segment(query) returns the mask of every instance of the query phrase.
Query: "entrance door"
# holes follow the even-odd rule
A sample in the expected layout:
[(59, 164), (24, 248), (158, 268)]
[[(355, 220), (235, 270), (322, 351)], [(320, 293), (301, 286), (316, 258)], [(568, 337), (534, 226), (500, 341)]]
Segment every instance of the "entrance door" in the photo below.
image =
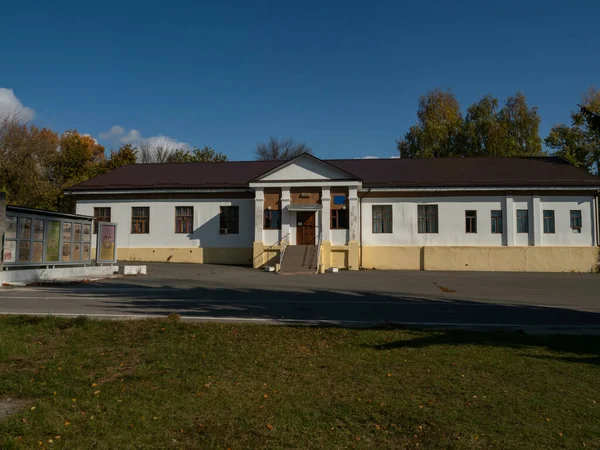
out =
[(297, 215), (297, 228), (296, 245), (316, 245), (315, 240), (315, 212), (302, 212), (298, 211), (296, 215)]

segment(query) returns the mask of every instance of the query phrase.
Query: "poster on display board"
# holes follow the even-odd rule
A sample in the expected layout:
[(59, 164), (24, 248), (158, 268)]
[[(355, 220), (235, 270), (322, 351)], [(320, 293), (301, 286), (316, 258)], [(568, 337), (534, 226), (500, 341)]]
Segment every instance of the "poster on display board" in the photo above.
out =
[(105, 223), (101, 222), (98, 223), (97, 246), (96, 259), (97, 263), (116, 263), (117, 259), (117, 249), (116, 245), (117, 227), (117, 223)]

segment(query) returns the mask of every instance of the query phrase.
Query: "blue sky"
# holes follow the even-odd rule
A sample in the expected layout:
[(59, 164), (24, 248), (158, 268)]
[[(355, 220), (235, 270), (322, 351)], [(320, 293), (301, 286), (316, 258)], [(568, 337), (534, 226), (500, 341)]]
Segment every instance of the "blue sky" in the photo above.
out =
[(566, 121), (588, 86), (600, 87), (600, 2), (590, 0), (565, 2), (543, 1), (464, 2), (402, 1), (368, 2), (281, 1), (159, 2), (67, 2), (25, 1), (4, 4), (0, 18), (1, 59), (0, 74), (0, 90), (0, 103), (28, 107), (34, 123), (60, 131), (74, 129), (92, 135), (109, 149), (124, 141), (138, 142), (165, 136), (181, 145), (210, 146), (236, 160), (252, 159), (256, 143), (271, 136), (291, 136), (310, 145), (317, 156), (325, 158), (384, 157), (396, 156), (395, 141), (415, 122), (418, 96), (435, 87), (452, 89), (464, 108), (488, 92), (503, 100), (518, 90), (524, 91), (530, 105), (538, 106), (542, 120), (541, 135), (545, 136), (553, 124)]

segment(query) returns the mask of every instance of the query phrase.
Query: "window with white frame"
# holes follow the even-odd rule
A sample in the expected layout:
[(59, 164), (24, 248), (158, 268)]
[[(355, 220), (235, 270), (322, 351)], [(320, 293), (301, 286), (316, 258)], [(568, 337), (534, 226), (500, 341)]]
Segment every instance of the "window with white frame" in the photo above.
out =
[(529, 227), (528, 210), (519, 209), (518, 211), (517, 209), (517, 233), (528, 233), (529, 231)]
[(239, 234), (239, 206), (220, 206), (219, 233), (221, 234)]
[(438, 233), (438, 205), (418, 205), (418, 233)]
[(582, 217), (581, 210), (571, 210), (570, 213), (570, 226), (573, 232), (576, 233), (581, 233), (582, 225)]
[(500, 210), (492, 210), (491, 213), (491, 233), (496, 234), (501, 234), (503, 231), (502, 215), (502, 211)]
[(547, 234), (554, 234), (555, 232), (555, 223), (554, 210), (544, 210), (543, 213), (543, 225), (544, 233)]
[(372, 232), (375, 234), (392, 233), (393, 229), (393, 218), (392, 205), (372, 205)]
[(477, 211), (475, 210), (468, 210), (466, 211), (465, 212), (465, 232), (468, 233), (477, 233)]

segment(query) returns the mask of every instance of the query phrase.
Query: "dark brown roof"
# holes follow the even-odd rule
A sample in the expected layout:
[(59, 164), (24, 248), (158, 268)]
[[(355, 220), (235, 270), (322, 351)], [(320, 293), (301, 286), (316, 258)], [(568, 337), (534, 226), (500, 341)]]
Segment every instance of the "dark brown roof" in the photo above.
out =
[[(326, 162), (361, 179), (364, 187), (396, 187), (400, 188), (423, 187), (581, 187), (600, 188), (599, 179), (557, 157), (513, 158), (494, 158), (474, 157), (470, 158), (362, 159), (330, 160)], [(144, 189), (223, 189), (248, 187), (249, 181), (285, 162), (279, 161), (248, 161), (244, 162), (171, 164), (139, 164), (125, 166), (72, 187), (70, 191)]]

